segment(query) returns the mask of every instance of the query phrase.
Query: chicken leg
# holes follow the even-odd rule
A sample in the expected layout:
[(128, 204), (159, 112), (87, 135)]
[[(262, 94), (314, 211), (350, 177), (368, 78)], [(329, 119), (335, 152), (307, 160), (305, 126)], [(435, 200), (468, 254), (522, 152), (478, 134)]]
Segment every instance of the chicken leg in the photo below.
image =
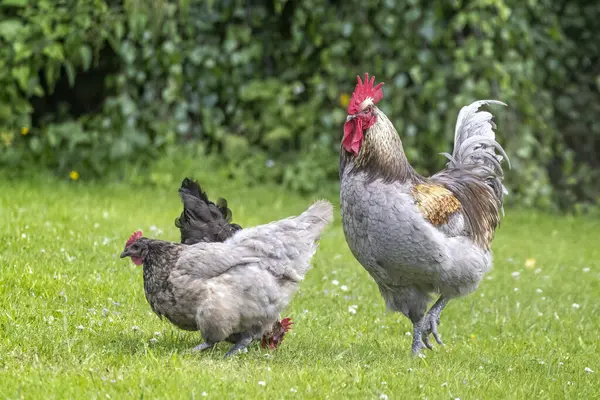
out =
[(207, 350), (212, 348), (217, 343), (207, 340), (205, 342), (193, 348), (192, 351), (194, 351), (198, 352)]
[(437, 342), (441, 345), (444, 345), (439, 335), (437, 328), (440, 323), (440, 313), (448, 303), (448, 299), (442, 296), (440, 296), (436, 303), (432, 306), (425, 316), (418, 319), (412, 319), (414, 329), (413, 336), (412, 351), (414, 356), (418, 355), (424, 347), (431, 349), (433, 348), (429, 340), (429, 335), (432, 334)]
[(421, 354), (421, 349), (425, 348), (422, 338), (424, 329), (423, 328), (423, 323), (426, 318), (422, 317), (418, 320), (413, 320), (413, 333), (412, 352), (414, 356)]
[(224, 358), (227, 358), (247, 348), (248, 345), (252, 342), (253, 338), (251, 334), (247, 332), (237, 334), (237, 340), (230, 350), (225, 354)]
[(429, 341), (429, 335), (433, 334), (434, 339), (436, 340), (438, 344), (443, 345), (443, 343), (440, 337), (437, 329), (440, 323), (440, 315), (442, 311), (448, 303), (448, 299), (442, 295), (430, 309), (427, 313), (423, 320), (421, 335), (423, 342), (427, 348), (431, 349), (433, 348)]

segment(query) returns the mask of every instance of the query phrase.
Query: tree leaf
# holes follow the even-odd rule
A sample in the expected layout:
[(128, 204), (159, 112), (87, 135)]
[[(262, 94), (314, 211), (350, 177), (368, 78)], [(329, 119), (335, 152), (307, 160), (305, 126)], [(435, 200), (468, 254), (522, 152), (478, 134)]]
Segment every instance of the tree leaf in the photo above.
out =
[(52, 59), (59, 61), (63, 61), (64, 59), (64, 54), (62, 46), (58, 43), (54, 42), (44, 47), (43, 52), (43, 53)]
[(19, 66), (12, 69), (12, 76), (16, 79), (19, 86), (23, 91), (28, 92), (28, 83), (31, 75), (31, 71), (29, 65), (22, 65), (24, 66)]
[(63, 65), (65, 69), (68, 80), (69, 86), (72, 87), (74, 86), (76, 77), (76, 71), (72, 63), (67, 61)]
[(86, 71), (91, 67), (92, 61), (92, 57), (93, 57), (91, 48), (87, 45), (81, 45), (79, 49), (79, 53), (81, 58), (83, 70)]
[(7, 19), (0, 22), (0, 37), (4, 38), (10, 42), (14, 41), (20, 34), (23, 27), (22, 23), (18, 20), (14, 19)]

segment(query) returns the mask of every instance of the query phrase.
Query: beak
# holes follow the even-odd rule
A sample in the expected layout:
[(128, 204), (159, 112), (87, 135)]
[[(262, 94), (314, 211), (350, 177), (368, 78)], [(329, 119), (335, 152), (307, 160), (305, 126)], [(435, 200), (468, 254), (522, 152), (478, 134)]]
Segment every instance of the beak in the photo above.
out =
[(129, 252), (126, 250), (125, 250), (121, 253), (120, 258), (124, 258), (130, 256)]
[(346, 119), (346, 122), (348, 122), (355, 118), (357, 116), (352, 115), (348, 115)]

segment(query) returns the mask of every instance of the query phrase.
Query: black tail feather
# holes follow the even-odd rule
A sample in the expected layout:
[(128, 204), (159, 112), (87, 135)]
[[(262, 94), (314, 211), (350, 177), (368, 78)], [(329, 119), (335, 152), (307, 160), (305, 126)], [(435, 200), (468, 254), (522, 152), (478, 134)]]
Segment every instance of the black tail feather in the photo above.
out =
[(240, 225), (231, 223), (232, 215), (231, 211), (227, 206), (227, 201), (221, 197), (216, 204), (209, 200), (207, 194), (203, 192), (198, 182), (186, 177), (182, 182), (179, 192), (184, 208), (180, 217), (175, 220), (175, 226), (180, 229), (181, 235), (181, 242), (185, 244), (194, 244), (200, 242), (222, 242), (232, 236), (236, 232), (242, 229)]

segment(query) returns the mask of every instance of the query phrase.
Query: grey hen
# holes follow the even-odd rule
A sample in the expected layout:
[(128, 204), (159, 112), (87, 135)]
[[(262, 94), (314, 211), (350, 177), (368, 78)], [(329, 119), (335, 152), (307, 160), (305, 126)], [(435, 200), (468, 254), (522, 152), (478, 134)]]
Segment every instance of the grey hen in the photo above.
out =
[[(445, 169), (430, 177), (421, 176), (411, 166), (404, 151), (401, 139), (389, 119), (375, 104), (383, 98), (381, 84), (374, 86), (374, 78), (370, 80), (367, 73), (364, 83), (360, 79), (350, 100), (341, 149), (340, 167), (342, 224), (347, 242), (354, 256), (370, 274), (376, 282), (389, 309), (401, 312), (412, 321), (414, 329), (412, 352), (418, 355), (423, 347), (432, 347), (429, 341), (430, 333), (442, 345), (438, 330), (441, 312), (450, 299), (466, 295), (476, 290), (483, 276), (492, 266), (491, 242), (498, 225), (506, 191), (502, 183), (504, 175), (501, 163), (507, 157), (501, 146), (496, 142), (491, 113), (478, 110), (481, 105), (503, 103), (491, 100), (478, 101), (461, 109), (456, 125), (453, 154), (445, 154), (450, 160)], [(426, 312), (431, 293), (439, 293), (439, 300)]]
[[(179, 218), (175, 219), (175, 225), (180, 229), (181, 237), (181, 243), (188, 244), (194, 244), (202, 242), (222, 242), (229, 238), (243, 228), (239, 225), (232, 223), (232, 212), (228, 207), (227, 200), (219, 198), (216, 204), (209, 200), (208, 195), (202, 189), (199, 183), (190, 178), (185, 178), (182, 182), (179, 192), (184, 208)], [(290, 329), (292, 324), (291, 319), (287, 318), (281, 321), (276, 321), (271, 330), (265, 333), (261, 341), (261, 347), (273, 349), (280, 345), (286, 333)]]
[(205, 242), (189, 245), (145, 238), (141, 231), (135, 232), (127, 242), (120, 258), (130, 257), (136, 265), (143, 264), (144, 287), (147, 300), (155, 313), (166, 318), (181, 329), (201, 332), (205, 342), (194, 349), (205, 350), (224, 340), (235, 343), (225, 356), (231, 355), (245, 348), (255, 339), (260, 339), (276, 324), (280, 312), (287, 306), (310, 267), (310, 261), (318, 246), (318, 241), (324, 229), (333, 219), (331, 203), (318, 200), (301, 215), (242, 230), (223, 242)]

